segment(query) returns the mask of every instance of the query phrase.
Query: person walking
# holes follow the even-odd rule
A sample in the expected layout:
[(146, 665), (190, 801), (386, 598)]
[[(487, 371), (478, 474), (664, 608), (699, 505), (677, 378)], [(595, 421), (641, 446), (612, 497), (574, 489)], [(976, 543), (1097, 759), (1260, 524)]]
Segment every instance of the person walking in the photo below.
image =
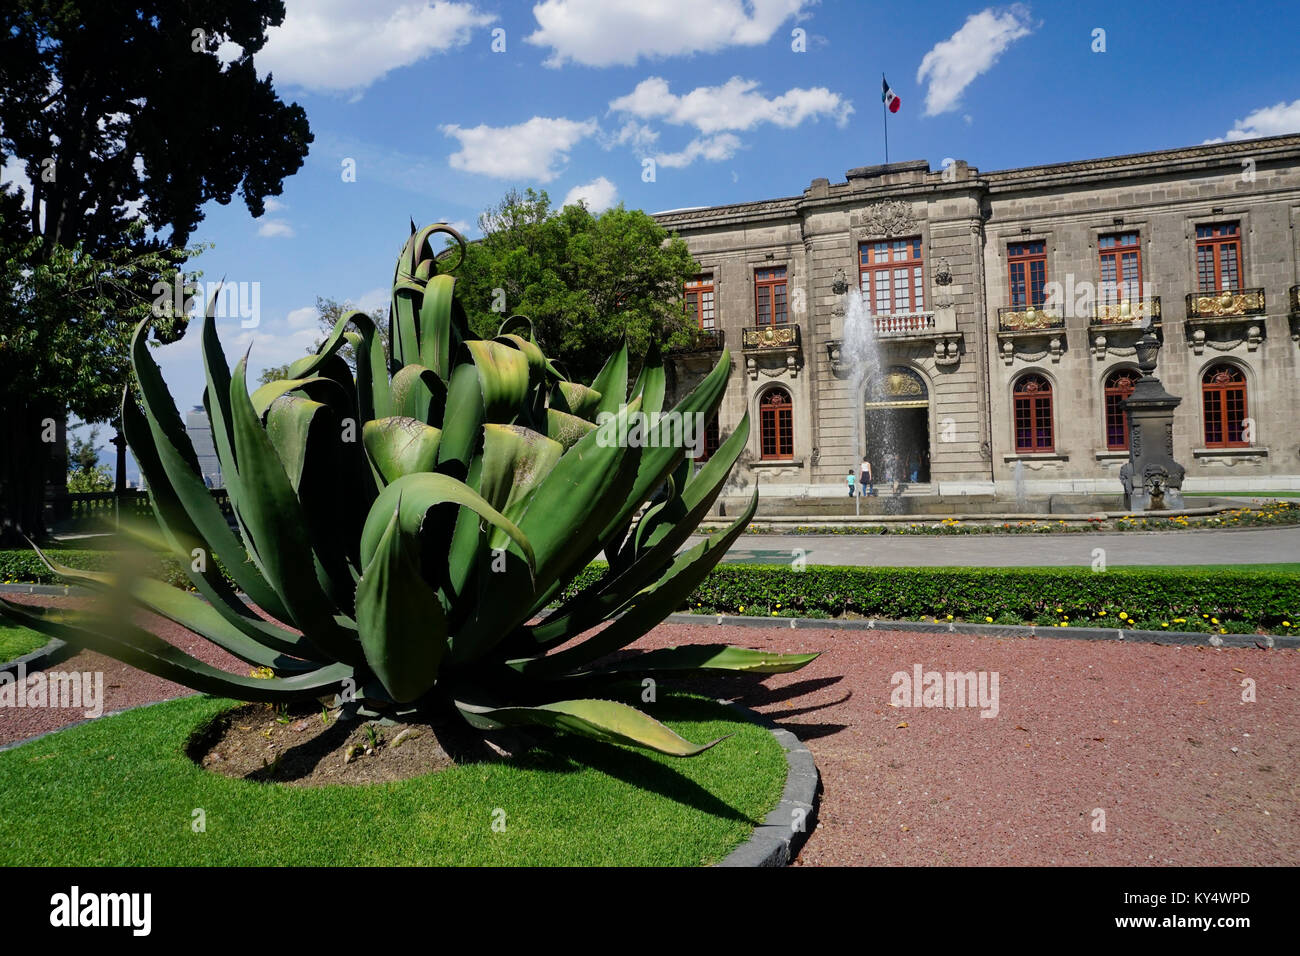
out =
[(859, 496), (874, 496), (874, 477), (871, 464), (865, 454), (862, 459), (860, 470), (859, 491)]
[(850, 470), (847, 475), (847, 479), (848, 495), (850, 498), (854, 497), (855, 483), (855, 479), (852, 470)]

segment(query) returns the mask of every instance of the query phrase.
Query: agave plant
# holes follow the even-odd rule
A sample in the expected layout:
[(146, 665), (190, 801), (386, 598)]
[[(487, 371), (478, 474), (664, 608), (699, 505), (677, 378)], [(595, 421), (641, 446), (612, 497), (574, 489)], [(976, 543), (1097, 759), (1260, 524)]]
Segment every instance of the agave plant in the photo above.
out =
[[(527, 318), (510, 317), (490, 341), (471, 335), (450, 274), (442, 271), (430, 239), (455, 230), (440, 224), (413, 231), (399, 256), (392, 286), (390, 361), (370, 317), (358, 310), (343, 316), (318, 351), (292, 364), (289, 377), (248, 392), (245, 357), (230, 372), (209, 310), (202, 328), (206, 408), (238, 531), (232, 529), (201, 478), (196, 455), (146, 341), (147, 320), (136, 330), (132, 354), (135, 385), (123, 395), (122, 427), (147, 483), (164, 545), (186, 568), (197, 594), (156, 581), (48, 565), (66, 581), (113, 594), (192, 630), (269, 677), (237, 674), (210, 666), (130, 622), (131, 615), (43, 609), (3, 601), (0, 615), (198, 690), (251, 701), (285, 702), (334, 694), (380, 714), (451, 706), (481, 731), (532, 723), (685, 757), (706, 750), (630, 705), (572, 694), (572, 689), (643, 673), (701, 670), (776, 673), (800, 669), (816, 654), (780, 655), (721, 645), (677, 647), (610, 659), (678, 608), (751, 520), (758, 498), (726, 529), (678, 553), (716, 499), (748, 436), (748, 415), (707, 462), (697, 468), (685, 451), (680, 416), (712, 416), (721, 401), (731, 364), (727, 357), (666, 417), (663, 365), (653, 349), (629, 393), (627, 345), (611, 356), (591, 386), (571, 381), (543, 354)], [(603, 550), (608, 572), (572, 594), (572, 582)], [(355, 375), (339, 352), (346, 342), (354, 348)]]

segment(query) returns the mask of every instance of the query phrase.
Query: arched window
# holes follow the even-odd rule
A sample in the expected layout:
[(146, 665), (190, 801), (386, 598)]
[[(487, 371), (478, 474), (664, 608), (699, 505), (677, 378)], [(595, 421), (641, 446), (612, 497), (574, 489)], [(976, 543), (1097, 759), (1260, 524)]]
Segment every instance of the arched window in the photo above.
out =
[(1124, 451), (1129, 449), (1129, 432), (1127, 414), (1123, 403), (1132, 393), (1139, 374), (1133, 369), (1118, 369), (1111, 372), (1105, 380), (1105, 421), (1107, 448), (1113, 451)]
[(716, 413), (706, 424), (703, 439), (703, 450), (701, 455), (695, 461), (701, 463), (708, 461), (718, 449), (720, 445), (720, 431), (718, 417)]
[(1015, 450), (1020, 453), (1033, 452), (1050, 452), (1054, 450), (1054, 441), (1051, 384), (1043, 377), (1033, 373), (1020, 378), (1014, 385), (1014, 416)]
[(1204, 440), (1206, 447), (1244, 447), (1250, 444), (1245, 435), (1245, 421), (1247, 417), (1247, 389), (1245, 376), (1241, 369), (1233, 365), (1224, 363), (1212, 366), (1204, 373), (1202, 380), (1202, 397)]
[(762, 459), (792, 459), (794, 454), (793, 439), (792, 404), (788, 392), (782, 388), (773, 388), (764, 394), (760, 402), (760, 435)]

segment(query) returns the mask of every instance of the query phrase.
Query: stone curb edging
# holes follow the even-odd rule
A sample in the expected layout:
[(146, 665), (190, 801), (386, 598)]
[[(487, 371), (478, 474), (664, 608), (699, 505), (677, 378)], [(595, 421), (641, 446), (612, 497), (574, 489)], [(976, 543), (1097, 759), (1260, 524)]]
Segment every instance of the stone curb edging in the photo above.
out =
[[(0, 674), (7, 674), (16, 681), (19, 667), (23, 666), (28, 673), (46, 669), (74, 655), (80, 649), (56, 638), (52, 638), (46, 645), (10, 661), (0, 663)], [(27, 584), (0, 585), (0, 593), (24, 593), (54, 595), (66, 595), (71, 593), (66, 586)]]
[(1062, 628), (1034, 625), (1004, 625), (955, 622), (934, 623), (864, 619), (847, 620), (676, 613), (666, 619), (667, 623), (690, 624), (707, 624), (786, 629), (862, 630), (887, 630), (921, 633), (955, 633), (994, 637), (1049, 638), (1222, 647), (1262, 647), (1268, 649), (1300, 649), (1300, 635), (1212, 634), (1196, 632), (1158, 631), (1079, 627)]
[(790, 731), (780, 728), (768, 717), (733, 701), (719, 700), (724, 704), (741, 713), (749, 720), (767, 729), (784, 749), (787, 765), (787, 776), (781, 800), (747, 840), (716, 865), (720, 867), (782, 867), (792, 863), (815, 824), (820, 790), (820, 777), (810, 749)]

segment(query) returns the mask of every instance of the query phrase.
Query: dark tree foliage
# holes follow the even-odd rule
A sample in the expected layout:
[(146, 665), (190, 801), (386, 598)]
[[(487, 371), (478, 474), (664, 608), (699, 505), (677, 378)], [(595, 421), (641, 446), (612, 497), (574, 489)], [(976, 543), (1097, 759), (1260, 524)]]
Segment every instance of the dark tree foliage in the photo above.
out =
[[(258, 80), (252, 57), (264, 46), (267, 29), (284, 21), (283, 0), (32, 0), (0, 5), (0, 163), (16, 159), (32, 184), (27, 197), (0, 191), (0, 478), (0, 541), (43, 533), (42, 498), (51, 457), (43, 423), (71, 411), (89, 422), (110, 419), (125, 383), (130, 327), (149, 311), (155, 281), (168, 279), (194, 250), (186, 248), (209, 199), (225, 204), (238, 195), (254, 217), (263, 214), (266, 197), (281, 193), (283, 180), (301, 167), (312, 138), (303, 108), (280, 101), (269, 78)], [(184, 334), (184, 316), (162, 314), (153, 326), (154, 341), (172, 341)], [(224, 65), (216, 52), (226, 40), (239, 45), (243, 55)]]

